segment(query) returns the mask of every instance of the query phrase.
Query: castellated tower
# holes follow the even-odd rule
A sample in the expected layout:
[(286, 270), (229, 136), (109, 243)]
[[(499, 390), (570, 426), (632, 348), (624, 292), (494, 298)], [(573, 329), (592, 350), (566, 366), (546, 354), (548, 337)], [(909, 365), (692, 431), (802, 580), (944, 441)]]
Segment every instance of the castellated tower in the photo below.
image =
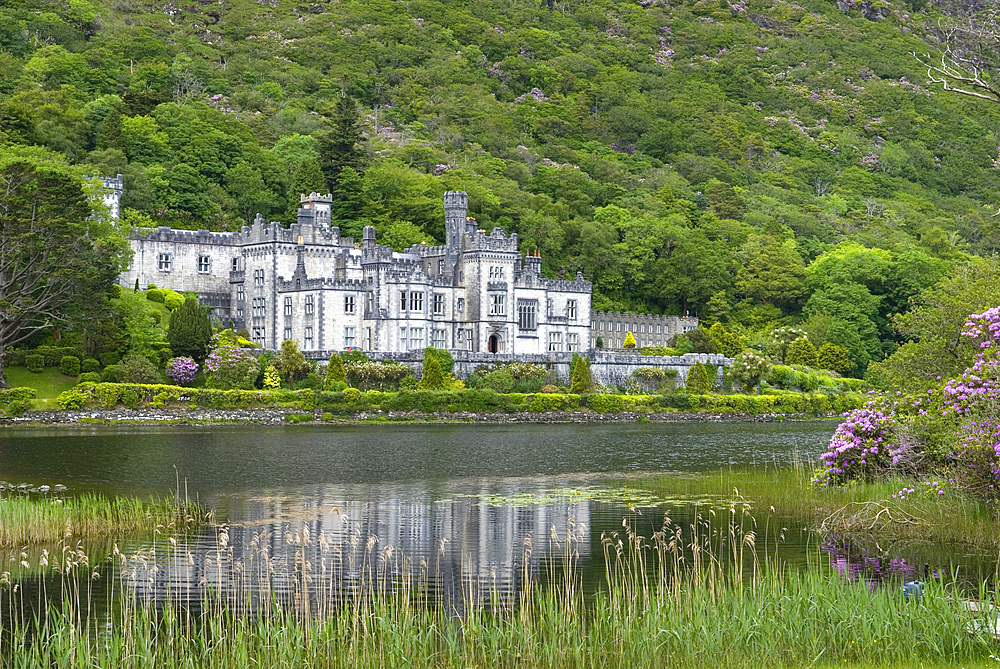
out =
[(458, 249), (461, 245), (461, 235), (466, 230), (467, 224), (468, 197), (465, 192), (457, 191), (447, 191), (444, 195), (446, 238), (446, 244), (449, 249)]

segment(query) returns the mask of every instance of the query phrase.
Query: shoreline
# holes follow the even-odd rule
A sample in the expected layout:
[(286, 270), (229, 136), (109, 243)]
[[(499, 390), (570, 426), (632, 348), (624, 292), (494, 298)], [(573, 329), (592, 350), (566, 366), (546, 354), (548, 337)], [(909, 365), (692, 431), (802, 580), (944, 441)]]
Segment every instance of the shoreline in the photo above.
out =
[(430, 413), (418, 411), (363, 411), (351, 416), (336, 416), (324, 421), (322, 411), (265, 408), (245, 409), (167, 408), (153, 410), (118, 408), (27, 412), (23, 417), (0, 417), (0, 428), (46, 428), (59, 427), (133, 425), (287, 425), (304, 424), (349, 425), (425, 423), (510, 424), (637, 423), (700, 422), (774, 422), (788, 420), (826, 420), (840, 417), (839, 413), (816, 414), (792, 413), (763, 413), (759, 414), (706, 412), (614, 412), (600, 413), (592, 411), (505, 412), (474, 412)]

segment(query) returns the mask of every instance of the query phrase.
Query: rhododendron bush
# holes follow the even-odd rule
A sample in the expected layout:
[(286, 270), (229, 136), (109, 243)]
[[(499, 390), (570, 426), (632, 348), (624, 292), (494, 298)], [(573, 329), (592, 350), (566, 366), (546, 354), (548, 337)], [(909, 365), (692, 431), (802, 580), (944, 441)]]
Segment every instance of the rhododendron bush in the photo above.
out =
[[(899, 392), (892, 394), (873, 394), (862, 408), (848, 413), (832, 437), (829, 450), (822, 455), (822, 467), (814, 480), (823, 486), (837, 485), (859, 480), (869, 481), (887, 474), (918, 476), (936, 475), (950, 485), (980, 497), (1000, 499), (1000, 307), (969, 317), (962, 331), (963, 345), (975, 347), (976, 353), (971, 365), (959, 377), (945, 380), (921, 397), (906, 396)], [(935, 481), (931, 487), (941, 494), (942, 486)]]

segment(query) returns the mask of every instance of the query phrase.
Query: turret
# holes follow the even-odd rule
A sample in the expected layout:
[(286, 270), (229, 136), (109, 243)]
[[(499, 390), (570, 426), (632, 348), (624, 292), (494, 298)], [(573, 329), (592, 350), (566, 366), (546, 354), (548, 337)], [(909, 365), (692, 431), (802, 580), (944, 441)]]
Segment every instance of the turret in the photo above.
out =
[(467, 221), (468, 197), (466, 193), (461, 191), (449, 191), (444, 194), (445, 219), (446, 233), (446, 244), (451, 250), (460, 247), (462, 233), (466, 230)]

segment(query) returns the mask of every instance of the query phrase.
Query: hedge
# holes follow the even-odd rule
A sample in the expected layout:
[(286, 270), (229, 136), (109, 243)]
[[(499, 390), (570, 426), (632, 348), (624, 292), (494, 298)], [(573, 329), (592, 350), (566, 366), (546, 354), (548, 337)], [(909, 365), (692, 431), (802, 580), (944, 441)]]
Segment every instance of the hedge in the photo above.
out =
[[(168, 402), (186, 402), (195, 407), (219, 409), (273, 407), (307, 410), (317, 408), (332, 415), (349, 415), (372, 411), (418, 411), (426, 413), (449, 413), (464, 412), (491, 413), (576, 411), (587, 408), (598, 413), (625, 412), (653, 413), (672, 410), (746, 414), (783, 413), (815, 414), (847, 411), (862, 406), (865, 397), (858, 393), (835, 395), (789, 393), (766, 395), (695, 395), (680, 393), (661, 395), (612, 395), (594, 394), (586, 396), (554, 393), (502, 394), (486, 389), (463, 389), (452, 391), (409, 390), (396, 392), (364, 391), (349, 387), (341, 391), (287, 390), (274, 391), (197, 389), (163, 384), (81, 383), (56, 400), (63, 408), (79, 408), (90, 402), (110, 409), (120, 403), (132, 408), (161, 408)], [(14, 389), (10, 392), (33, 389)]]
[(63, 357), (68, 356), (72, 356), (77, 357), (81, 356), (81, 351), (74, 347), (64, 347), (40, 346), (32, 350), (7, 350), (4, 354), (4, 364), (12, 366), (25, 366), (26, 362), (26, 356), (31, 355), (42, 355), (44, 367), (55, 367), (59, 366)]

